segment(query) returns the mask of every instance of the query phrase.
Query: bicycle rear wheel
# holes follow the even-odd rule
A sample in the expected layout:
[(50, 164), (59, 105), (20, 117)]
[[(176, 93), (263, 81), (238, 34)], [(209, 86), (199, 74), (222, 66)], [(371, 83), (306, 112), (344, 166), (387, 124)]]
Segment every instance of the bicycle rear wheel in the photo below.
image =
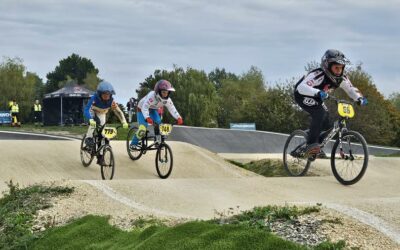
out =
[(155, 160), (156, 168), (158, 174), (160, 178), (164, 179), (168, 178), (172, 171), (173, 165), (173, 157), (171, 148), (165, 143), (161, 143), (158, 147)]
[(368, 165), (369, 155), (366, 141), (362, 135), (355, 131), (346, 131), (342, 136), (342, 141), (343, 142), (339, 143), (339, 139), (336, 140), (334, 145), (333, 145), (331, 157), (331, 165), (332, 171), (335, 177), (341, 184), (346, 185), (351, 185), (356, 183), (362, 178), (366, 171)]
[(133, 145), (131, 146), (130, 144), (133, 137), (136, 133), (138, 128), (136, 127), (132, 127), (129, 131), (127, 136), (126, 143), (127, 151), (129, 156), (131, 160), (137, 160), (141, 157), (143, 153), (142, 148), (142, 142), (140, 139), (138, 145), (134, 146)]
[(104, 147), (103, 152), (103, 161), (101, 165), (101, 175), (103, 180), (110, 180), (113, 178), (115, 169), (115, 162), (113, 153), (111, 147), (107, 145), (107, 146)]
[(307, 172), (309, 168), (311, 163), (305, 155), (305, 150), (307, 143), (307, 133), (302, 130), (296, 130), (291, 133), (286, 142), (284, 148), (283, 157), (283, 161), (285, 169), (289, 175), (294, 176), (304, 176)]
[(80, 149), (80, 155), (82, 164), (84, 167), (88, 167), (91, 163), (93, 161), (94, 155), (92, 152), (94, 150), (91, 148), (87, 148), (87, 146), (85, 144), (86, 134), (85, 134), (82, 139)]

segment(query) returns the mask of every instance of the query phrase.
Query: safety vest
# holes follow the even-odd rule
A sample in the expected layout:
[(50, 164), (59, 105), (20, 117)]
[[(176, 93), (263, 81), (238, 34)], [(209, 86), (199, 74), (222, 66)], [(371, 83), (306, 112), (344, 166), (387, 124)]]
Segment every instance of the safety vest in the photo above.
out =
[(19, 108), (18, 104), (13, 105), (15, 104), (13, 104), (11, 108), (11, 112), (14, 113), (19, 113)]
[(34, 104), (34, 111), (37, 112), (37, 111), (41, 112), (41, 104)]

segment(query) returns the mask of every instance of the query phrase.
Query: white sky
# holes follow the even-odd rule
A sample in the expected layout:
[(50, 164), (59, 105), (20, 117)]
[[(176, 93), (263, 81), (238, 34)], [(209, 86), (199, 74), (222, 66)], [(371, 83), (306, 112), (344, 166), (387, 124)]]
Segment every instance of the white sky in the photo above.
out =
[(237, 74), (245, 72), (253, 65), (261, 69), (267, 82), (271, 83), (304, 75), (304, 65), (312, 61), (319, 61), (326, 49), (333, 48), (342, 50), (353, 63), (363, 62), (363, 67), (372, 77), (379, 90), (387, 96), (391, 93), (400, 90), (400, 17), (400, 0), (375, 1), (369, 0), (336, 1), (288, 0), (284, 1), (256, 0), (204, 0), (200, 1), (170, 0), (109, 0), (0, 0), (0, 56), (19, 57), (23, 59), (28, 71), (35, 72), (46, 81), (45, 75), (57, 66), (60, 60), (74, 53), (89, 58), (100, 71), (100, 77), (110, 82), (115, 86), (118, 100), (125, 103), (130, 96), (136, 96), (135, 90), (140, 82), (153, 73), (155, 69), (172, 69), (173, 64), (184, 67), (190, 66), (208, 72), (218, 67)]

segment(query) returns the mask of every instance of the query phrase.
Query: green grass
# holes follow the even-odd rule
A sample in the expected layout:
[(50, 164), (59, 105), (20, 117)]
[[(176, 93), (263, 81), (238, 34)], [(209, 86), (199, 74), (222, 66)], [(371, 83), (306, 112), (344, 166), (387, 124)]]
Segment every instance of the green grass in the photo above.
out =
[[(0, 249), (310, 249), (304, 246), (282, 239), (270, 233), (268, 229), (268, 222), (277, 219), (290, 220), (302, 214), (318, 212), (320, 207), (298, 208), (294, 206), (276, 207), (278, 206), (259, 207), (231, 217), (216, 219), (208, 221), (194, 221), (167, 228), (160, 220), (138, 218), (133, 224), (131, 231), (127, 232), (110, 225), (107, 217), (89, 215), (61, 227), (56, 227), (49, 226), (46, 231), (39, 233), (34, 233), (30, 231), (35, 213), (40, 209), (44, 209), (50, 207), (49, 198), (58, 195), (66, 195), (73, 192), (73, 188), (63, 187), (33, 185), (22, 189), (10, 182), (8, 185), (10, 189), (0, 200)], [(343, 242), (335, 243), (325, 242), (314, 249), (343, 249)], [(267, 221), (264, 225), (260, 221)]]
[(24, 249), (36, 236), (30, 230), (33, 224), (34, 215), (38, 210), (47, 208), (51, 206), (49, 202), (50, 198), (54, 196), (71, 194), (74, 188), (34, 185), (21, 189), (11, 181), (7, 184), (9, 188), (9, 193), (4, 193), (4, 197), (0, 198), (0, 249)]
[(233, 215), (235, 213), (233, 208), (226, 212), (218, 213), (219, 218), (215, 218), (213, 221), (219, 224), (234, 224), (245, 225), (262, 229), (266, 229), (270, 232), (270, 223), (271, 223), (277, 220), (281, 220), (290, 221), (297, 218), (302, 215), (314, 213), (318, 213), (320, 210), (320, 206), (315, 206), (300, 208), (296, 206), (274, 206), (270, 205), (263, 207), (256, 207), (251, 210), (247, 211), (243, 211), (239, 214)]
[(400, 157), (400, 153), (395, 153), (391, 154), (377, 154), (374, 156), (379, 157)]
[[(87, 132), (88, 128), (88, 126), (46, 126), (42, 127), (40, 126), (36, 126), (33, 124), (22, 124), (22, 126), (20, 127), (0, 126), (0, 130), (11, 131), (29, 132), (49, 134), (53, 134), (60, 135), (61, 132), (64, 135), (81, 136)], [(129, 129), (124, 129), (121, 127), (118, 131), (117, 137), (113, 140), (126, 140), (127, 135)], [(118, 123), (114, 124), (107, 124), (107, 126), (111, 126), (116, 127), (120, 125), (122, 125)]]
[(49, 230), (42, 238), (35, 241), (31, 248), (34, 249), (308, 249), (304, 247), (281, 239), (263, 230), (248, 227), (244, 225), (219, 225), (203, 221), (196, 221), (183, 224), (170, 228), (158, 225), (149, 227), (142, 231), (136, 230), (129, 232), (125, 232), (109, 225), (106, 218), (95, 216), (86, 216), (66, 226)]
[[(134, 224), (133, 230), (129, 232), (123, 231), (108, 224), (108, 218), (90, 215), (77, 220), (63, 227), (49, 229), (43, 236), (32, 243), (29, 248), (34, 249), (290, 249), (311, 249), (299, 244), (284, 240), (272, 234), (265, 228), (251, 222), (268, 218), (290, 220), (302, 214), (318, 212), (320, 207), (312, 207), (306, 208), (269, 206), (254, 209), (228, 219), (222, 223), (219, 219), (208, 221), (192, 221), (172, 227), (168, 227), (156, 220), (149, 220), (139, 219)], [(313, 249), (341, 249), (345, 246), (344, 242), (333, 243), (325, 242)]]
[(21, 131), (40, 133), (46, 133), (50, 134), (56, 132), (64, 132), (68, 133), (72, 135), (80, 135), (86, 132), (88, 127), (86, 126), (46, 126), (40, 127), (42, 126), (36, 126), (33, 124), (22, 124), (22, 126), (20, 127), (13, 127), (2, 125), (4, 126), (0, 126), (0, 130), (15, 131)]
[(285, 169), (284, 169), (282, 160), (274, 159), (265, 159), (257, 161), (253, 161), (244, 164), (233, 160), (226, 160), (229, 162), (240, 167), (245, 169), (267, 177), (284, 177), (289, 176)]

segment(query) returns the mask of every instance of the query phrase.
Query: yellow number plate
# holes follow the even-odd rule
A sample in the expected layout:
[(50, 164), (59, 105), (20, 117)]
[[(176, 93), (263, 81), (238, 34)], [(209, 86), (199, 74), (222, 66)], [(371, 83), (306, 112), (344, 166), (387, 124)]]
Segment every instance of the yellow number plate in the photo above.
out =
[(347, 103), (339, 103), (338, 106), (338, 112), (340, 116), (345, 117), (352, 118), (354, 117), (355, 113), (354, 109), (352, 105)]
[(171, 133), (172, 129), (172, 125), (170, 124), (161, 124), (159, 128), (160, 128), (160, 133), (163, 135), (169, 135)]
[(105, 127), (102, 132), (103, 137), (104, 137), (108, 139), (112, 139), (116, 137), (117, 136), (117, 132), (116, 128), (112, 127)]

